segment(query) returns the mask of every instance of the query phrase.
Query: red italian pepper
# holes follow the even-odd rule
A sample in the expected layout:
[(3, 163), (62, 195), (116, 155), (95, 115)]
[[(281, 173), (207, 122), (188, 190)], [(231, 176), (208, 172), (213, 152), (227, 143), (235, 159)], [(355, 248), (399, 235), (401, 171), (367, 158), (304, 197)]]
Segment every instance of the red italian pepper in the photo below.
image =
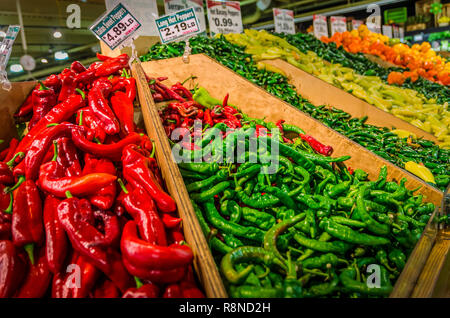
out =
[(94, 138), (96, 138), (100, 142), (104, 142), (106, 138), (106, 133), (102, 127), (102, 124), (98, 119), (93, 113), (90, 108), (85, 108), (78, 110), (77, 114), (76, 121), (80, 126), (84, 126), (89, 128), (88, 135), (92, 130)]
[(62, 82), (59, 76), (53, 74), (46, 78), (47, 79), (43, 82), (45, 86), (53, 89), (55, 93), (59, 93), (59, 92), (61, 88)]
[(164, 213), (162, 216), (162, 221), (165, 227), (169, 229), (175, 228), (177, 226), (181, 224), (182, 219), (171, 215), (168, 213)]
[(46, 257), (49, 269), (55, 274), (61, 271), (68, 251), (68, 246), (67, 237), (63, 228), (59, 221), (57, 213), (57, 208), (61, 200), (51, 195), (48, 195), (45, 200), (44, 205), (44, 212), (43, 217), (46, 236)]
[(33, 106), (33, 115), (28, 125), (28, 129), (31, 130), (37, 123), (41, 119), (57, 104), (57, 97), (55, 91), (51, 88), (46, 88), (42, 82), (40, 82), (40, 87), (38, 90), (34, 90), (32, 98)]
[(40, 134), (36, 135), (29, 148), (26, 155), (24, 160), (25, 164), (25, 176), (27, 179), (36, 180), (39, 175), (39, 169), (43, 161), (43, 160), (49, 149), (53, 145), (53, 141), (60, 137), (71, 137), (71, 129), (73, 125), (68, 123), (64, 123), (49, 127), (42, 130)]
[(104, 76), (108, 76), (128, 67), (128, 64), (129, 58), (127, 54), (121, 54), (121, 55), (103, 60), (104, 62), (98, 67), (96, 71), (95, 76), (100, 77)]
[(52, 108), (52, 110), (47, 113), (20, 142), (15, 152), (26, 152), (36, 136), (44, 129), (50, 124), (59, 123), (67, 120), (71, 118), (74, 113), (85, 105), (84, 95), (77, 94), (73, 94), (63, 102), (59, 104)]
[(161, 212), (174, 212), (176, 209), (176, 204), (172, 197), (165, 192), (161, 187), (150, 168), (150, 159), (144, 156), (137, 151), (137, 145), (129, 145), (124, 148), (122, 158), (123, 170), (123, 174), (126, 180), (133, 185), (133, 187), (143, 187), (155, 202)]
[[(75, 264), (76, 265), (75, 269), (80, 268), (80, 287), (75, 286), (72, 289), (72, 298), (86, 298), (89, 294), (93, 288), (101, 273), (93, 264), (89, 259), (81, 255), (78, 255)], [(70, 276), (67, 277), (70, 279)]]
[(96, 227), (83, 219), (83, 214), (92, 214), (90, 203), (84, 199), (79, 199), (71, 197), (61, 202), (58, 207), (58, 217), (70, 240), (74, 249), (82, 255), (86, 256), (93, 264), (107, 275), (121, 291), (125, 291), (131, 284), (131, 277), (126, 271), (121, 259), (120, 255), (115, 249), (107, 248), (98, 245), (98, 241), (106, 240), (106, 234), (101, 233)]
[(76, 75), (74, 80), (77, 85), (87, 85), (92, 83), (96, 78), (95, 73), (96, 73), (96, 69), (102, 64), (99, 63), (92, 63), (87, 70), (83, 72)]
[(72, 129), (72, 139), (75, 145), (80, 149), (91, 154), (101, 157), (107, 158), (113, 161), (120, 161), (124, 148), (131, 144), (139, 144), (142, 138), (138, 133), (132, 133), (127, 136), (116, 143), (110, 144), (98, 144), (87, 140), (83, 132), (79, 129), (74, 128), (76, 129)]
[(111, 81), (113, 85), (113, 92), (120, 91), (124, 91), (129, 100), (132, 102), (135, 100), (136, 94), (136, 84), (135, 79), (129, 76), (125, 69), (124, 68), (122, 76), (118, 77), (113, 81)]
[(300, 134), (301, 139), (306, 141), (316, 152), (325, 156), (329, 156), (332, 154), (333, 150), (334, 149), (330, 146), (327, 146), (321, 143), (311, 136), (303, 134)]
[(130, 264), (135, 266), (160, 270), (169, 270), (187, 266), (192, 262), (193, 256), (192, 250), (188, 246), (184, 245), (158, 246), (147, 242), (139, 238), (137, 232), (137, 224), (133, 221), (129, 221), (124, 227), (121, 240), (121, 249), (123, 258), (127, 260)]
[(159, 294), (159, 289), (156, 285), (152, 284), (145, 284), (138, 288), (131, 288), (126, 291), (123, 295), (122, 298), (157, 298)]
[(125, 194), (122, 201), (125, 208), (134, 220), (138, 226), (140, 235), (146, 242), (166, 247), (167, 243), (166, 235), (163, 223), (157, 212), (156, 207), (152, 198), (150, 198), (146, 191), (139, 187), (134, 188), (130, 192), (121, 184), (123, 190)]
[(25, 155), (22, 153), (18, 153), (8, 162), (0, 162), (0, 184), (10, 184), (14, 183), (14, 177), (13, 173), (12, 168), (17, 157), (22, 157)]
[(140, 278), (145, 279), (158, 284), (168, 284), (177, 282), (181, 280), (185, 275), (186, 267), (181, 267), (173, 269), (167, 270), (157, 270), (146, 267), (138, 267), (132, 264), (125, 258), (123, 258), (123, 263), (130, 274)]
[(204, 112), (204, 119), (205, 123), (209, 125), (209, 127), (213, 127), (214, 125), (211, 115), (211, 110), (209, 109), (205, 109)]
[(75, 196), (88, 196), (96, 194), (101, 189), (109, 185), (115, 181), (117, 177), (113, 175), (105, 173), (93, 173), (85, 175), (70, 177), (59, 177), (61, 168), (56, 161), (51, 161), (44, 164), (40, 167), (39, 181), (38, 182), (40, 189), (57, 197), (65, 198), (67, 190)]
[(47, 263), (45, 248), (41, 248), (37, 259), (34, 265), (31, 266), (25, 279), (15, 297), (20, 298), (41, 298), (45, 295), (52, 280), (52, 274)]
[(166, 288), (163, 295), (163, 298), (183, 298), (183, 297), (180, 286), (177, 284), (171, 284), (167, 286), (166, 287)]
[(16, 138), (12, 138), (10, 142), (9, 147), (7, 150), (7, 152), (3, 160), (3, 161), (7, 162), (11, 160), (14, 156), (16, 153), (16, 149), (19, 143), (19, 142)]
[(205, 298), (205, 295), (194, 285), (190, 283), (186, 282), (181, 282), (180, 285), (181, 290), (183, 298)]
[[(116, 175), (117, 171), (114, 165), (110, 160), (103, 158), (99, 159), (87, 153), (86, 152), (84, 159), (85, 165), (83, 169), (83, 175), (94, 173), (107, 173), (112, 175)], [(112, 183), (107, 186), (101, 189), (96, 193), (88, 197), (89, 201), (95, 206), (103, 210), (109, 210), (112, 206), (114, 202), (116, 195), (116, 183)]]
[(134, 131), (135, 124), (134, 123), (134, 112), (133, 103), (131, 99), (129, 99), (125, 93), (118, 91), (112, 95), (111, 100), (111, 105), (113, 110), (119, 121), (122, 133), (125, 135), (127, 135)]
[(119, 290), (118, 290), (114, 284), (114, 283), (107, 279), (104, 280), (104, 281), (93, 290), (91, 294), (93, 299), (94, 298), (119, 298), (120, 296)]
[(176, 92), (180, 95), (182, 95), (190, 101), (193, 101), (193, 97), (192, 93), (179, 82), (178, 82), (172, 86), (171, 89)]
[(96, 80), (93, 84), (91, 89), (88, 94), (88, 102), (89, 106), (93, 113), (103, 124), (102, 128), (104, 129), (107, 134), (114, 135), (120, 131), (120, 127), (118, 122), (108, 102), (108, 98), (112, 90), (112, 85), (107, 79), (101, 78)]
[(0, 242), (0, 262), (1, 266), (0, 283), (0, 298), (5, 298), (12, 297), (13, 295), (19, 287), (25, 275), (26, 271), (26, 262), (20, 257), (18, 249), (14, 245), (10, 240), (4, 240)]
[(70, 70), (77, 74), (87, 71), (86, 70), (86, 68), (78, 61), (74, 61), (71, 65)]
[(33, 254), (34, 244), (40, 245), (43, 241), (45, 237), (44, 233), (43, 218), (42, 203), (38, 189), (32, 180), (25, 180), (19, 187), (14, 198), (13, 206), (12, 227), (12, 233), (13, 241), (16, 246), (24, 246), (30, 258), (32, 265), (34, 262)]
[(33, 100), (33, 95), (34, 89), (27, 97), (19, 109), (14, 116), (17, 117), (22, 117), (26, 116), (32, 112), (33, 110), (33, 103), (32, 98)]
[(58, 98), (58, 102), (63, 102), (71, 95), (75, 93), (76, 86), (75, 79), (76, 73), (68, 69), (64, 69), (60, 76), (61, 80), (62, 83), (60, 92)]
[[(63, 168), (65, 172), (65, 176), (77, 176), (81, 175), (82, 171), (80, 161), (77, 150), (71, 139), (65, 137), (57, 139), (57, 151), (58, 153), (56, 159), (59, 165)], [(101, 172), (106, 172), (104, 171), (98, 171)]]

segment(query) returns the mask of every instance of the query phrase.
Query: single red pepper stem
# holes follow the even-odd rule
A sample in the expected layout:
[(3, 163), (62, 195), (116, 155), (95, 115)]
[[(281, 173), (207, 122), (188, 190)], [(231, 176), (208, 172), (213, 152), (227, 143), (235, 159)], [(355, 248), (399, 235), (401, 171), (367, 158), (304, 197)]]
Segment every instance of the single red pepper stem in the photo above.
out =
[(34, 257), (34, 245), (33, 243), (29, 243), (29, 244), (24, 245), (24, 248), (29, 257), (31, 263), (33, 266), (35, 262)]
[[(8, 214), (12, 214), (13, 208), (13, 196), (12, 192), (9, 192), (10, 200), (10, 202), (7, 208), (3, 212)], [(7, 188), (4, 189), (7, 190)]]
[(55, 139), (53, 142), (54, 150), (54, 154), (52, 160), (52, 161), (56, 161), (58, 156), (58, 147), (57, 142)]
[(84, 101), (86, 97), (85, 93), (80, 89), (78, 88), (74, 90), (79, 93), (82, 97), (82, 98)]
[(12, 187), (7, 190), (7, 192), (12, 192), (18, 188), (25, 180), (25, 176), (24, 175), (20, 175), (18, 180), (16, 184)]
[(67, 198), (73, 198), (73, 197), (70, 191), (66, 191), (65, 194)]
[(136, 288), (139, 288), (143, 286), (143, 284), (141, 280), (136, 276), (134, 276), (134, 277), (136, 284)]
[(181, 81), (181, 85), (184, 85), (188, 80), (192, 79), (196, 79), (197, 77), (192, 75), (187, 78), (182, 82)]
[(121, 178), (117, 178), (119, 179), (117, 180), (122, 190), (125, 194), (128, 194), (129, 192), (125, 186)]
[(45, 127), (49, 128), (47, 127), (53, 127), (59, 125), (59, 123), (51, 123), (53, 124), (49, 124)]
[(18, 157), (23, 158), (25, 156), (24, 152), (20, 152), (16, 153), (12, 159), (6, 163), (9, 167), (12, 167), (15, 163), (16, 158)]
[(39, 90), (41, 91), (45, 90), (49, 90), (49, 88), (45, 86), (43, 82), (42, 81), (38, 81), (40, 85), (40, 86)]

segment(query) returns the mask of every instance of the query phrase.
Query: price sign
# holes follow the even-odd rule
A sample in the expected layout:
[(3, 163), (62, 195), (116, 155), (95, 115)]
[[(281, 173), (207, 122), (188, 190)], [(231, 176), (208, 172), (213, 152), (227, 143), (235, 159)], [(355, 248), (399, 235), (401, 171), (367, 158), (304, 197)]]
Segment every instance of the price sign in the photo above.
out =
[(405, 30), (403, 27), (399, 27), (399, 37), (402, 42), (404, 40), (404, 36)]
[(94, 22), (90, 29), (98, 39), (102, 40), (109, 48), (113, 50), (130, 37), (141, 27), (141, 23), (137, 20), (123, 4), (119, 3), (115, 8), (105, 14)]
[(206, 22), (205, 15), (203, 7), (203, 0), (164, 0), (165, 10), (166, 14), (174, 13), (178, 11), (192, 7), (194, 10), (199, 23), (201, 32), (206, 32)]
[(180, 39), (185, 38), (189, 35), (193, 35), (200, 32), (200, 28), (195, 12), (193, 8), (189, 8), (187, 9), (181, 10), (172, 14), (166, 15), (155, 20), (156, 24), (160, 37), (161, 41), (163, 44)]
[(15, 40), (20, 29), (20, 25), (10, 25), (7, 30), (6, 35), (2, 42), (0, 44), (0, 69), (6, 70), (6, 67), (11, 53), (12, 47), (13, 44)]
[(326, 16), (318, 15), (313, 15), (313, 22), (314, 32), (314, 36), (319, 39), (323, 36), (329, 37), (328, 36), (328, 27), (327, 18)]
[(221, 34), (234, 33), (243, 33), (243, 27), (241, 15), (241, 10), (239, 2), (235, 1), (219, 1), (207, 0), (208, 19), (209, 23), (211, 36), (221, 33)]
[(295, 34), (294, 12), (292, 10), (288, 10), (276, 8), (273, 8), (274, 21), (275, 27), (275, 32), (278, 33)]
[(399, 27), (394, 25), (392, 28), (393, 30), (393, 37), (398, 39), (400, 38)]
[(353, 30), (357, 30), (358, 29), (360, 25), (364, 24), (364, 21), (360, 20), (352, 20), (352, 28)]
[(343, 33), (343, 32), (347, 31), (346, 18), (347, 17), (337, 16), (332, 16), (330, 17), (331, 29), (331, 33), (332, 35), (337, 32)]
[(382, 27), (382, 31), (383, 35), (390, 37), (388, 38), (393, 38), (393, 30), (392, 26), (388, 25), (383, 25)]

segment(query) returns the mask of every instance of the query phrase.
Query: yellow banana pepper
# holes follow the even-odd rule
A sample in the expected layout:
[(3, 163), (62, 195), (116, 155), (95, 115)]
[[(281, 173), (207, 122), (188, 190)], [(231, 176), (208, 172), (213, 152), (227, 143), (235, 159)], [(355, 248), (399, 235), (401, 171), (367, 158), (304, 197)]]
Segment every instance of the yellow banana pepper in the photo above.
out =
[(434, 184), (436, 183), (433, 175), (428, 168), (425, 167), (412, 161), (409, 161), (405, 163), (405, 169), (410, 172), (417, 176), (423, 180)]

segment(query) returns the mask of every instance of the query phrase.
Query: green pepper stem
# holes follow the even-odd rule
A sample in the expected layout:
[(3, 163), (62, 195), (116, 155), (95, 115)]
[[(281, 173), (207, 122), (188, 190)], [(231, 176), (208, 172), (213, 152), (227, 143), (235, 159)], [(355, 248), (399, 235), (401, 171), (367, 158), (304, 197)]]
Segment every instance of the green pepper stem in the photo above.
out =
[(155, 144), (153, 140), (151, 140), (152, 144), (152, 152), (151, 150), (150, 158), (153, 158), (155, 154)]
[(25, 156), (24, 152), (19, 152), (15, 154), (11, 160), (6, 163), (9, 167), (12, 167), (14, 164), (17, 157), (23, 158)]
[(33, 243), (29, 243), (29, 244), (24, 245), (24, 248), (29, 257), (31, 264), (33, 265), (35, 264), (34, 255), (34, 245)]
[(9, 188), (7, 192), (12, 192), (18, 188), (25, 180), (25, 176), (21, 175), (21, 177), (20, 175), (17, 182), (13, 187)]
[(52, 160), (52, 161), (56, 161), (58, 156), (58, 147), (57, 142), (55, 139), (53, 142), (54, 150), (54, 154)]
[(143, 284), (141, 280), (136, 276), (134, 276), (134, 277), (136, 284), (136, 288), (138, 288), (138, 289), (143, 286)]
[(46, 126), (47, 128), (52, 127), (59, 125), (59, 123), (52, 123), (50, 124), (49, 124)]
[(129, 192), (125, 186), (121, 178), (118, 178), (117, 181), (119, 184), (122, 190), (125, 194), (128, 194)]
[(48, 90), (50, 89), (44, 85), (42, 81), (38, 81), (40, 85), (39, 90), (39, 91)]
[(80, 114), (78, 125), (81, 126), (83, 125), (83, 109), (82, 111), (81, 109)]
[(86, 96), (85, 94), (81, 89), (77, 88), (75, 89), (76, 91), (77, 92), (81, 95), (83, 100), (85, 100)]
[(73, 197), (70, 191), (66, 191), (65, 194), (67, 198), (73, 198)]
[[(12, 192), (9, 192), (10, 200), (10, 202), (7, 208), (3, 212), (8, 214), (12, 214), (13, 210), (13, 196)], [(5, 190), (7, 189), (6, 187)]]

